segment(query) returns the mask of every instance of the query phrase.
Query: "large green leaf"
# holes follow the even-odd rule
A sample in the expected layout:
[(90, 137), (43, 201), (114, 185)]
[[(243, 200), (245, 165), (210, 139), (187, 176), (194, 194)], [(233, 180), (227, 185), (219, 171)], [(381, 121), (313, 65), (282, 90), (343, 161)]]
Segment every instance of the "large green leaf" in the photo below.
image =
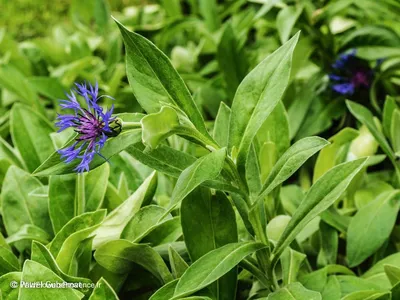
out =
[(178, 179), (171, 197), (171, 206), (175, 205), (181, 201), (193, 190), (198, 186), (203, 183), (207, 180), (212, 180), (216, 178), (220, 173), (223, 167), (226, 155), (226, 149), (222, 147), (222, 149), (212, 152), (209, 154), (200, 158), (182, 172)]
[(59, 287), (50, 288), (52, 284), (63, 284), (63, 279), (58, 276), (53, 272), (49, 269), (38, 263), (30, 260), (27, 260), (24, 264), (22, 274), (21, 281), (26, 282), (28, 284), (42, 283), (49, 286), (49, 288), (35, 288), (25, 287), (21, 286), (19, 295), (18, 299), (22, 300), (43, 299), (49, 298), (52, 299), (63, 299), (68, 300), (81, 299), (85, 296), (78, 291), (71, 288)]
[(289, 81), (292, 55), (299, 36), (297, 33), (292, 39), (270, 55), (246, 76), (239, 86), (233, 102), (230, 123), (229, 149), (236, 148), (238, 152), (237, 157), (238, 166), (242, 174), (244, 174), (245, 163), (251, 143), (259, 129), (281, 99)]
[[(227, 197), (221, 192), (217, 192), (216, 196), (211, 195), (209, 189), (205, 188), (197, 188), (182, 201), (181, 208), (181, 221), (187, 250), (193, 263), (209, 252), (230, 243), (238, 242), (235, 214), (231, 204)], [(211, 288), (217, 299), (235, 299), (236, 289), (237, 273), (236, 269), (234, 269), (219, 279)]]
[(247, 256), (257, 251), (266, 247), (264, 244), (252, 242), (242, 242), (240, 243), (235, 243), (229, 244), (207, 253), (191, 265), (181, 277), (176, 287), (172, 300), (179, 299), (185, 296), (191, 295), (195, 292), (200, 290), (217, 280), (231, 270), (242, 260)]
[(310, 189), (296, 210), (285, 230), (278, 241), (272, 253), (273, 257), (272, 260), (276, 262), (279, 257), (284, 250), (295, 238), (300, 231), (313, 219), (333, 204), (344, 192), (354, 177), (362, 168), (366, 162), (366, 158), (365, 158), (341, 164), (333, 168), (323, 175)]
[(150, 246), (143, 244), (135, 244), (125, 240), (114, 240), (105, 244), (97, 249), (94, 255), (97, 262), (102, 266), (110, 271), (119, 274), (127, 273), (131, 270), (134, 264), (138, 264), (153, 274), (160, 282), (165, 284), (173, 280), (173, 278), (161, 256), (152, 248)]
[(36, 112), (27, 106), (19, 104), (16, 104), (11, 111), (10, 121), (12, 138), (14, 144), (18, 149), (29, 171), (32, 172), (52, 154), (54, 150), (52, 141), (49, 134), (55, 131), (51, 123), (41, 115)]
[(31, 175), (15, 166), (11, 166), (6, 174), (1, 193), (2, 211), (3, 221), (8, 235), (11, 235), (19, 231), (19, 230), (23, 225), (30, 224), (35, 225), (46, 231), (52, 232), (50, 220), (48, 212), (48, 199), (45, 197), (39, 197), (33, 194), (32, 192), (43, 187), (38, 179), (31, 176)]
[(271, 191), (288, 178), (295, 172), (313, 155), (317, 152), (324, 147), (330, 143), (324, 139), (317, 137), (309, 137), (300, 140), (293, 145), (282, 155), (278, 161), (274, 166), (266, 180), (259, 195), (261, 197), (268, 195)]
[(172, 65), (167, 56), (160, 51), (154, 44), (142, 36), (127, 29), (120, 23), (116, 21), (122, 35), (126, 49), (126, 63), (129, 82), (138, 101), (145, 110), (149, 113), (154, 113), (159, 111), (163, 102), (172, 104), (183, 110), (193, 123), (198, 130), (205, 135), (208, 136), (203, 119), (196, 105), (182, 79)]
[(349, 266), (352, 267), (357, 266), (381, 247), (384, 242), (388, 239), (393, 229), (400, 206), (399, 197), (400, 194), (398, 190), (384, 192), (373, 201), (362, 207), (351, 220), (348, 228), (347, 237), (347, 257)]
[(157, 173), (153, 172), (133, 194), (125, 201), (108, 215), (102, 224), (96, 231), (96, 236), (94, 240), (93, 247), (95, 249), (107, 242), (119, 238), (125, 227), (131, 219), (139, 210), (142, 206), (148, 204), (152, 199), (157, 186)]

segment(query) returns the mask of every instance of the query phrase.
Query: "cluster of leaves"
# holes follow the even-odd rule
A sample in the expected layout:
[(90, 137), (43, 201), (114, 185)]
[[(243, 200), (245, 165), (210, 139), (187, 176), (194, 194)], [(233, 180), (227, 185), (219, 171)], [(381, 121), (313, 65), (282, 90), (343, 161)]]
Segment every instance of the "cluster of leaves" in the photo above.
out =
[[(71, 1), (71, 24), (53, 28), (51, 35), (16, 43), (5, 29), (0, 30), (0, 85), (1, 89), (0, 142), (1, 231), (0, 238), (0, 299), (149, 299), (154, 300), (209, 299), (298, 299), (398, 299), (400, 295), (399, 225), (397, 219), (400, 206), (400, 166), (397, 158), (400, 152), (400, 109), (398, 105), (400, 60), (400, 27), (396, 19), (400, 6), (395, 0), (331, 1), (220, 1), (210, 0), (194, 1), (164, 0), (157, 4), (139, 4), (114, 14), (116, 23), (112, 22), (108, 2), (97, 1)], [(57, 102), (74, 81), (97, 81), (104, 92), (114, 97), (117, 115), (122, 121), (139, 123), (141, 128), (125, 129), (118, 135), (108, 139), (101, 152), (90, 164), (90, 173), (74, 174), (75, 163), (65, 164), (57, 151), (72, 142), (73, 132), (56, 133), (53, 121), (59, 109)], [(352, 95), (350, 101), (331, 90), (328, 75), (337, 54), (357, 48), (357, 55), (372, 65), (378, 59), (385, 58), (368, 90)], [(22, 282), (72, 283), (69, 288), (30, 288)], [(103, 97), (106, 107), (112, 100)]]

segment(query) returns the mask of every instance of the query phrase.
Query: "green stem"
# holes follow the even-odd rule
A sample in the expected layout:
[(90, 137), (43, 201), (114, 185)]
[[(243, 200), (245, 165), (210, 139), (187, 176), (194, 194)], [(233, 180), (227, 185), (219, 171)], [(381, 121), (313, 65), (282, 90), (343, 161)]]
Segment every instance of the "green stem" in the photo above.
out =
[(83, 173), (78, 173), (77, 177), (76, 186), (75, 205), (75, 215), (78, 216), (84, 213), (85, 209), (86, 202), (85, 197), (85, 178)]
[(121, 121), (122, 130), (126, 130), (135, 129), (141, 128), (141, 123), (139, 122), (127, 122)]

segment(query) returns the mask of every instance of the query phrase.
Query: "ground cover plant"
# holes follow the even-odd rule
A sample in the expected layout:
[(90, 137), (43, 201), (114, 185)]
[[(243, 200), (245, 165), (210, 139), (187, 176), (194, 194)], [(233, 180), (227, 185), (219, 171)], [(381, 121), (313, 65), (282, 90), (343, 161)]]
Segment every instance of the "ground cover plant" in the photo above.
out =
[[(399, 2), (394, 0), (282, 1), (269, 0), (205, 1), (82, 1), (70, 0), (51, 5), (42, 22), (27, 24), (17, 15), (24, 2), (7, 3), (4, 26), (0, 30), (0, 213), (0, 299), (133, 299), (167, 300), (190, 299), (219, 300), (400, 299), (400, 238), (398, 216), (400, 205), (400, 110), (399, 105), (400, 43)], [(17, 31), (22, 21), (24, 31)]]

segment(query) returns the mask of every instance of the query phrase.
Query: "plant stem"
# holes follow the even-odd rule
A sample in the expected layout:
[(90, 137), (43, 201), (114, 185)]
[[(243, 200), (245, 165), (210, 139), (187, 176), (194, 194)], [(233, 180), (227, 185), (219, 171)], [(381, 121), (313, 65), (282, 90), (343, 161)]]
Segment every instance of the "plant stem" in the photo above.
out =
[(75, 215), (78, 216), (84, 213), (85, 209), (86, 202), (85, 197), (85, 175), (82, 173), (78, 173), (77, 176), (76, 186), (75, 205)]
[(122, 130), (126, 130), (135, 129), (141, 128), (141, 123), (139, 122), (127, 122), (121, 121)]
[(272, 288), (273, 284), (265, 275), (260, 269), (248, 260), (247, 259), (243, 259), (245, 260), (241, 261), (240, 266), (244, 269), (245, 269), (255, 276), (260, 282), (262, 284), (270, 291), (272, 291), (271, 286)]

